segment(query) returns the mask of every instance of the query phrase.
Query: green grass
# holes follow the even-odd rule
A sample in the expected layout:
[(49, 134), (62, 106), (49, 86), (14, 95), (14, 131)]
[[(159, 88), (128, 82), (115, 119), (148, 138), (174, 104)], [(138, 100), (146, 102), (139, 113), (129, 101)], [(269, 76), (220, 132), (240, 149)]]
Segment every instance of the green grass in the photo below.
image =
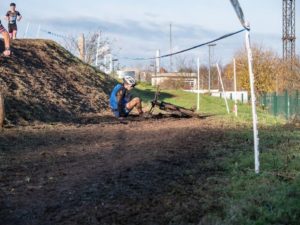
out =
[[(234, 102), (229, 100), (228, 102), (229, 104), (230, 113), (228, 116), (224, 99), (213, 97), (206, 95), (201, 95), (200, 100), (200, 113), (207, 114), (212, 114), (217, 116), (221, 116), (239, 122), (248, 122), (252, 121), (252, 116), (251, 109), (250, 105), (246, 104), (238, 103), (238, 112), (239, 116), (237, 118), (233, 115), (232, 111), (234, 106)], [(191, 93), (181, 90), (161, 90), (159, 99), (163, 101), (178, 105), (183, 107), (190, 108), (196, 108), (197, 102), (197, 94)], [(149, 104), (154, 97), (156, 89), (149, 84), (141, 83), (137, 87), (133, 92), (133, 94), (142, 98), (145, 104)], [(283, 119), (275, 117), (271, 115), (266, 111), (258, 107), (258, 115), (259, 121), (261, 125), (268, 125), (281, 124), (285, 122)]]
[[(300, 216), (300, 129), (292, 126), (287, 126), (285, 120), (274, 117), (258, 107), (260, 147), (261, 152), (260, 154), (261, 172), (258, 176), (254, 172), (252, 125), (252, 117), (250, 105), (239, 104), (239, 116), (237, 119), (232, 112), (229, 116), (226, 111), (224, 100), (217, 98), (201, 95), (201, 108), (200, 113), (215, 114), (217, 123), (222, 123), (223, 130), (226, 129), (226, 133), (222, 143), (223, 146), (210, 150), (211, 158), (215, 158), (216, 155), (223, 155), (223, 160), (214, 164), (224, 170), (224, 175), (210, 178), (213, 179), (222, 179), (228, 185), (216, 185), (215, 188), (223, 196), (218, 200), (222, 206), (222, 210), (218, 209), (207, 216), (206, 224), (250, 225), (251, 224), (285, 224), (294, 225), (299, 224)], [(160, 100), (172, 103), (188, 108), (195, 107), (197, 95), (178, 90), (162, 90)], [(142, 97), (144, 101), (149, 103), (153, 98), (155, 91), (151, 86), (141, 83), (133, 93)], [(229, 101), (231, 110), (233, 106), (233, 102)]]
[[(300, 130), (283, 126), (279, 127), (271, 127), (260, 130), (261, 148), (261, 174), (255, 175), (253, 171), (253, 155), (251, 145), (246, 149), (236, 151), (225, 160), (223, 166), (228, 174), (230, 181), (228, 186), (222, 190), (227, 194), (224, 200), (225, 215), (223, 219), (225, 224), (299, 224), (300, 218)], [(251, 132), (231, 132), (234, 147), (236, 148), (240, 145), (234, 140), (251, 140)]]

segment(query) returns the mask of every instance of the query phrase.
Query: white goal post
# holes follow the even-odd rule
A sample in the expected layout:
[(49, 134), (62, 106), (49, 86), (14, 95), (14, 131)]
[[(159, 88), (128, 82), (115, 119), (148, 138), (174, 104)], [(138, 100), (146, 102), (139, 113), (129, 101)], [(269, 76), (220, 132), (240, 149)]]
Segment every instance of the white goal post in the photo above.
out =
[(250, 27), (249, 23), (247, 23), (244, 17), (244, 14), (238, 0), (230, 0), (240, 21), (242, 25), (246, 30), (245, 42), (246, 42), (248, 60), (249, 74), (250, 83), (251, 95), (252, 113), (253, 123), (254, 148), (255, 174), (260, 172), (259, 150), (259, 146), (258, 127), (258, 121), (256, 105), (255, 84), (255, 79), (253, 71), (253, 58), (251, 46), (250, 35)]

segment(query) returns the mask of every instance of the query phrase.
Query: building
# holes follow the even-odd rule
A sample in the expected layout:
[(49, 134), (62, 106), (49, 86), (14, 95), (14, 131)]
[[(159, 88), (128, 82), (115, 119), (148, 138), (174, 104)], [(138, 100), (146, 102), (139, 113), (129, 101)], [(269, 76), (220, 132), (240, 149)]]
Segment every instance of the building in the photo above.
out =
[(121, 70), (119, 71), (117, 71), (117, 78), (120, 79), (124, 78), (126, 76), (130, 76), (134, 78), (136, 78), (136, 72), (134, 71), (129, 71), (131, 70), (128, 71), (124, 70), (126, 71)]
[(151, 83), (151, 77), (153, 73), (154, 72), (144, 71), (139, 70), (141, 69), (135, 68), (127, 68), (117, 71), (117, 75), (119, 79), (121, 79), (125, 76), (130, 76), (136, 79), (138, 82)]
[(157, 85), (161, 86), (165, 88), (180, 88), (188, 90), (193, 90), (197, 88), (197, 74), (195, 73), (158, 73), (160, 74), (155, 74), (151, 76), (151, 82), (152, 86), (157, 86)]

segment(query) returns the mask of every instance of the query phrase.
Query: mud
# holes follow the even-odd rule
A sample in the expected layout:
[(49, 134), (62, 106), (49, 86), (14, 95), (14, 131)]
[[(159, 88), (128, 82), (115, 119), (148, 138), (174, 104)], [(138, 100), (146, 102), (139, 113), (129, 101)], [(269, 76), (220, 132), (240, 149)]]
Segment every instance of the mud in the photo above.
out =
[(5, 129), (0, 135), (0, 191), (0, 220), (3, 225), (89, 224), (99, 224), (104, 225), (125, 224), (198, 224), (209, 213), (220, 211), (222, 207), (216, 187), (226, 185), (226, 180), (217, 178), (222, 177), (224, 172), (219, 163), (222, 159), (222, 155), (210, 155), (216, 145), (219, 149), (224, 141), (224, 134), (221, 123), (216, 123), (213, 118), (201, 119), (197, 118), (187, 119), (170, 118), (154, 119), (143, 121), (129, 120), (126, 125), (108, 119), (101, 123), (88, 125), (80, 124), (67, 126), (62, 124)]

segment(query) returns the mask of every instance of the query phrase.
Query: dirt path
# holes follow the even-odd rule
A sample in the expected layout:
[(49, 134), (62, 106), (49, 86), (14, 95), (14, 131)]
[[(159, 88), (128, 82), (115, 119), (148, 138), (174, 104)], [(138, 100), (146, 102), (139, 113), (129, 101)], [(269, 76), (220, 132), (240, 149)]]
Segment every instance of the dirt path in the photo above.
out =
[(220, 195), (214, 187), (223, 179), (213, 179), (223, 175), (222, 169), (218, 165), (218, 156), (211, 157), (210, 151), (217, 145), (222, 145), (224, 136), (219, 124), (215, 124), (213, 117), (206, 119), (167, 119), (143, 122), (131, 122), (126, 125), (87, 125), (78, 127), (74, 126), (57, 126), (40, 129), (9, 129), (0, 134), (0, 220), (2, 225), (90, 224), (112, 225), (119, 224), (198, 224), (208, 212), (217, 211), (222, 207), (218, 200)]

